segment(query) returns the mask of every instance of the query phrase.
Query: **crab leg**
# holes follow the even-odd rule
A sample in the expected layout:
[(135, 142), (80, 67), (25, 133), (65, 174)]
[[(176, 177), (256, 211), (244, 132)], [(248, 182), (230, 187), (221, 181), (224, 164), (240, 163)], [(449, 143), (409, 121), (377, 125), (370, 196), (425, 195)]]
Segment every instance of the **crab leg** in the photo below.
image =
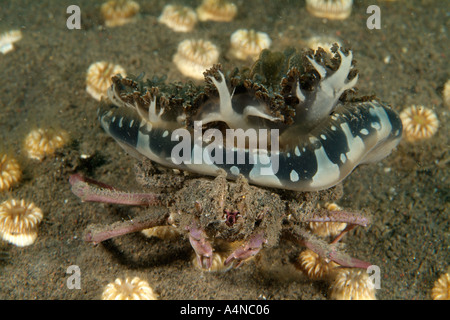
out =
[(201, 228), (198, 222), (194, 220), (190, 225), (186, 227), (186, 228), (189, 233), (189, 239), (190, 243), (196, 254), (199, 265), (207, 269), (211, 269), (212, 262), (213, 250), (211, 244), (207, 241), (207, 237), (205, 233)]
[(340, 241), (345, 234), (355, 228), (358, 225), (366, 227), (370, 222), (370, 218), (359, 213), (351, 212), (343, 210), (332, 211), (326, 210), (321, 210), (317, 212), (314, 212), (312, 216), (306, 219), (307, 222), (334, 222), (347, 223), (347, 226), (340, 233), (332, 242), (332, 245)]
[(295, 240), (313, 251), (322, 257), (328, 259), (337, 263), (344, 267), (367, 268), (371, 265), (371, 263), (354, 258), (342, 252), (338, 251), (335, 243), (330, 244), (318, 238), (312, 234), (298, 227), (294, 229), (293, 234)]
[(343, 210), (334, 211), (324, 210), (320, 210), (313, 213), (312, 216), (307, 218), (305, 222), (338, 222), (345, 223), (353, 225), (360, 225), (366, 227), (370, 222), (370, 218), (361, 214), (362, 213), (351, 212)]
[(224, 265), (227, 265), (231, 263), (235, 260), (237, 261), (237, 265), (234, 267), (238, 268), (244, 261), (256, 255), (262, 248), (263, 244), (267, 242), (264, 236), (264, 231), (253, 233), (250, 237), (243, 245), (238, 248), (225, 260)]
[(332, 244), (334, 244), (340, 241), (346, 233), (350, 231), (356, 227), (356, 225), (352, 224), (348, 224), (336, 237), (331, 243)]
[(75, 174), (69, 177), (69, 182), (72, 186), (71, 191), (83, 201), (92, 202), (98, 202), (131, 205), (156, 205), (160, 204), (160, 197), (158, 194), (148, 193), (134, 193), (121, 191), (103, 183), (84, 177), (79, 174)]
[(149, 228), (166, 225), (169, 224), (167, 220), (169, 215), (167, 208), (156, 208), (153, 212), (142, 217), (138, 217), (134, 219), (127, 221), (116, 222), (110, 225), (105, 226), (101, 225), (89, 225), (84, 236), (84, 240), (96, 244), (114, 237), (136, 232)]

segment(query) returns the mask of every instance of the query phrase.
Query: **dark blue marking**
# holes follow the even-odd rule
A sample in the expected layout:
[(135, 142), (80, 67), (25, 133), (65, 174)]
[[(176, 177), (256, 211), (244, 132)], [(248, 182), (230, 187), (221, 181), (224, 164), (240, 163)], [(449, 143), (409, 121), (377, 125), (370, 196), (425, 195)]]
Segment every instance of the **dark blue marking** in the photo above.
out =
[(300, 152), (301, 152), (300, 156), (295, 155), (294, 149), (290, 151), (290, 157), (287, 157), (287, 154), (285, 152), (281, 153), (279, 157), (280, 165), (278, 176), (280, 180), (285, 181), (291, 181), (290, 176), (292, 170), (296, 171), (299, 177), (298, 182), (304, 181), (311, 180), (316, 173), (318, 168), (316, 157), (314, 152), (314, 148), (309, 147), (305, 146), (305, 151), (303, 151), (303, 147), (299, 147)]
[[(130, 112), (126, 112), (130, 110), (123, 108), (119, 108), (109, 105), (100, 105), (98, 112), (98, 116), (104, 130), (115, 139), (128, 145), (135, 148), (137, 144), (139, 128), (140, 124), (140, 117)], [(108, 127), (103, 127), (103, 122), (108, 123)], [(109, 111), (113, 111), (111, 115), (107, 115)], [(130, 128), (130, 124), (134, 119), (134, 122)], [(119, 125), (122, 118), (122, 124), (120, 127)]]

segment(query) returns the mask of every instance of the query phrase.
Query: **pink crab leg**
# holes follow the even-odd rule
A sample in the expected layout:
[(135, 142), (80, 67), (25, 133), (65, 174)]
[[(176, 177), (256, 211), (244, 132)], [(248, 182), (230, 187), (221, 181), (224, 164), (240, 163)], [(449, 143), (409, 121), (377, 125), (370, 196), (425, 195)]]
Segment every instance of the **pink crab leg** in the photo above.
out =
[(186, 227), (186, 228), (189, 233), (189, 239), (190, 243), (196, 254), (197, 260), (200, 266), (206, 269), (210, 269), (212, 265), (212, 261), (213, 249), (211, 245), (207, 240), (207, 237), (205, 233), (201, 228), (198, 222), (194, 220), (190, 225)]
[(360, 268), (366, 269), (373, 264), (368, 262), (354, 258), (336, 250), (336, 247), (331, 247), (330, 250), (325, 250), (321, 247), (312, 242), (304, 241), (304, 245), (319, 255), (337, 263), (342, 266), (347, 267)]
[(348, 224), (336, 237), (331, 243), (332, 244), (334, 244), (340, 241), (346, 233), (350, 231), (356, 227), (356, 225), (354, 224)]
[(366, 226), (370, 223), (370, 217), (364, 216), (360, 213), (356, 213), (343, 210), (341, 211), (336, 211), (320, 210), (319, 212), (314, 212), (312, 216), (306, 219), (307, 222), (334, 222), (349, 223), (347, 224)]
[(148, 193), (134, 193), (121, 191), (103, 183), (84, 177), (79, 174), (75, 174), (69, 177), (69, 182), (72, 186), (71, 191), (83, 201), (90, 202), (98, 202), (129, 205), (160, 205), (160, 197), (158, 194)]
[(342, 252), (337, 251), (336, 244), (329, 244), (322, 240), (316, 237), (312, 234), (297, 227), (294, 231), (294, 237), (296, 241), (300, 243), (316, 253), (320, 256), (328, 259), (337, 263), (342, 266), (347, 267), (362, 268), (367, 269), (371, 264), (371, 263), (354, 258)]
[(237, 265), (234, 267), (238, 268), (244, 261), (256, 255), (262, 248), (263, 244), (267, 242), (264, 236), (264, 232), (260, 231), (253, 234), (243, 245), (238, 248), (225, 260), (224, 265), (227, 265), (231, 263), (235, 260), (237, 261)]
[(99, 225), (90, 225), (87, 230), (84, 236), (84, 240), (96, 244), (109, 239), (119, 236), (140, 231), (149, 228), (168, 224), (168, 211), (164, 208), (156, 208), (151, 214), (147, 214), (143, 217), (138, 217), (132, 220), (121, 222), (116, 222), (110, 225), (105, 226)]

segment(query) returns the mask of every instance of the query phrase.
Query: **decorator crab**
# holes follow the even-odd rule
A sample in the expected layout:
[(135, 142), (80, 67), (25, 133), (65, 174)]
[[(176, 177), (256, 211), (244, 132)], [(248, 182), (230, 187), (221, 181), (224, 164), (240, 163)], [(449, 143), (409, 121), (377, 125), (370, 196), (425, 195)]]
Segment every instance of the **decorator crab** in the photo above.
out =
[[(162, 179), (176, 181), (158, 193), (136, 193), (120, 191), (112, 187), (77, 174), (70, 177), (73, 193), (85, 201), (132, 205), (156, 206), (160, 208), (150, 208), (147, 214), (125, 222), (118, 222), (111, 225), (90, 225), (85, 234), (85, 241), (96, 243), (118, 236), (158, 226), (171, 226), (187, 236), (196, 254), (200, 266), (207, 270), (211, 268), (213, 252), (218, 244), (225, 242), (241, 244), (225, 259), (224, 264), (238, 267), (246, 260), (257, 254), (264, 246), (271, 247), (275, 246), (281, 238), (287, 238), (309, 248), (320, 255), (343, 266), (366, 268), (371, 264), (354, 258), (341, 251), (338, 242), (344, 234), (358, 225), (367, 226), (371, 219), (363, 213), (344, 211), (330, 211), (318, 208), (319, 203), (335, 200), (341, 196), (341, 187), (336, 187), (317, 192), (300, 192), (271, 190), (249, 185), (247, 181), (241, 174), (235, 182), (226, 181), (225, 171), (214, 179), (165, 173), (155, 173), (157, 170), (148, 160), (136, 165), (137, 180), (146, 187), (156, 185), (156, 181)], [(347, 227), (330, 243), (312, 233), (309, 227), (309, 222), (340, 222), (347, 223)]]

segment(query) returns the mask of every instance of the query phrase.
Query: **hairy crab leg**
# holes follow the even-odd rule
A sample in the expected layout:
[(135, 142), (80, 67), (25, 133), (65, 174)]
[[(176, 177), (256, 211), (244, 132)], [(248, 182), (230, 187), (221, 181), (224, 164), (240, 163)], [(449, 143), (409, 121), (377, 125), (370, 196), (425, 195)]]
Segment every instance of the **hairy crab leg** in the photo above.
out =
[(211, 269), (212, 263), (213, 249), (211, 245), (207, 240), (206, 234), (201, 228), (198, 222), (194, 220), (190, 225), (186, 227), (186, 228), (189, 233), (189, 239), (190, 243), (196, 254), (197, 260), (200, 266), (206, 269)]
[(105, 184), (83, 176), (79, 174), (70, 175), (69, 182), (72, 186), (71, 191), (83, 201), (88, 202), (98, 202), (131, 205), (160, 205), (160, 195), (152, 193), (134, 193), (121, 191)]
[(267, 242), (263, 231), (259, 231), (261, 232), (256, 232), (250, 236), (248, 240), (244, 244), (238, 248), (232, 253), (227, 258), (224, 263), (225, 266), (231, 263), (235, 260), (237, 261), (236, 268), (240, 267), (244, 261), (256, 255), (262, 248), (263, 244)]
[(293, 231), (292, 235), (296, 241), (315, 252), (320, 256), (335, 262), (342, 266), (346, 267), (361, 268), (367, 269), (371, 264), (371, 263), (354, 258), (342, 252), (338, 251), (335, 243), (330, 244), (310, 233), (298, 227), (296, 227)]
[(345, 210), (332, 211), (326, 210), (320, 210), (315, 212), (309, 217), (304, 221), (309, 222), (338, 222), (345, 223), (353, 225), (358, 225), (366, 227), (370, 222), (370, 218), (361, 214), (361, 213), (345, 211)]
[(152, 212), (143, 216), (127, 221), (116, 222), (110, 225), (105, 226), (101, 225), (89, 225), (84, 236), (84, 240), (96, 244), (114, 237), (136, 232), (153, 227), (159, 226), (168, 225), (169, 211), (165, 208), (156, 208)]
[(330, 244), (334, 244), (338, 242), (342, 239), (345, 234), (353, 229), (358, 225), (366, 227), (370, 222), (370, 218), (359, 213), (342, 210), (333, 211), (325, 210), (321, 210), (316, 212), (310, 217), (305, 220), (308, 222), (331, 222), (348, 223), (344, 230), (342, 230)]

